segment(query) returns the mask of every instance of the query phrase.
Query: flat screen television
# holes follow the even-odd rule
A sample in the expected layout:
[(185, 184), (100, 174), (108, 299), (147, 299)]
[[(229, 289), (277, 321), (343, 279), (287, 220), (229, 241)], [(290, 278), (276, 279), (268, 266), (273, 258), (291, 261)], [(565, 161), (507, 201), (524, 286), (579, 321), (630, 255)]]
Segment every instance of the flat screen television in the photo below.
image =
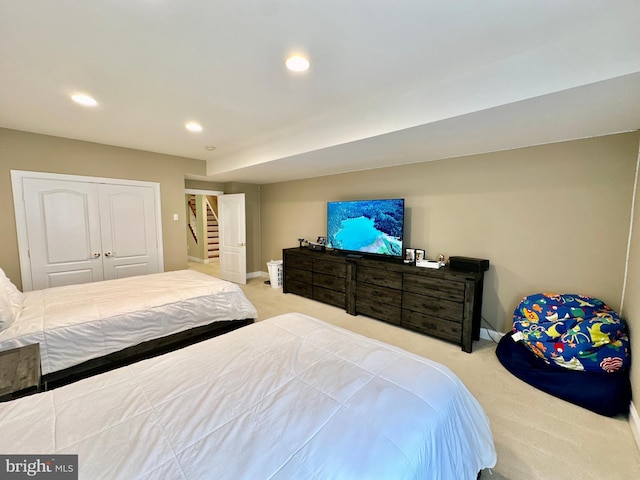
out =
[(335, 250), (366, 255), (379, 255), (393, 257), (403, 257), (404, 205), (404, 199), (377, 199), (375, 200), (338, 201), (327, 203), (327, 247)]

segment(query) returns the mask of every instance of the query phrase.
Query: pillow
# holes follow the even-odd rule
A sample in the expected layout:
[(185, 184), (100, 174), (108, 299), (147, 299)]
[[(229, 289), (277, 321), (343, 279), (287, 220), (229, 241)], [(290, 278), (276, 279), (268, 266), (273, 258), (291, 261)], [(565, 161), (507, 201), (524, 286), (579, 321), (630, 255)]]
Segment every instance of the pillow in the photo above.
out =
[(7, 293), (10, 303), (11, 307), (14, 312), (14, 316), (17, 316), (21, 311), (23, 307), (23, 293), (18, 290), (17, 288), (6, 275), (4, 271), (0, 267), (0, 292)]

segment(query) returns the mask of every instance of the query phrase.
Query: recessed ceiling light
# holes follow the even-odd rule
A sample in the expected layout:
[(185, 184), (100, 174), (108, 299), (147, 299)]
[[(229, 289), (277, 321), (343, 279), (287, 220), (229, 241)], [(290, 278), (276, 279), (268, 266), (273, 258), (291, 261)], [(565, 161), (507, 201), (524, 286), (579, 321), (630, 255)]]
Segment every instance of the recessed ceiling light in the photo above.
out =
[(217, 148), (214, 146), (208, 145), (204, 147), (206, 148), (205, 149), (209, 151), (213, 151)]
[(72, 100), (77, 103), (84, 106), (97, 106), (97, 101), (92, 97), (88, 95), (84, 94), (74, 94), (70, 96)]
[(190, 131), (193, 132), (200, 132), (204, 129), (203, 128), (199, 123), (195, 122), (189, 122), (185, 124), (185, 128)]
[(285, 63), (288, 69), (295, 72), (302, 72), (308, 70), (310, 63), (308, 59), (299, 55), (295, 55), (288, 58)]

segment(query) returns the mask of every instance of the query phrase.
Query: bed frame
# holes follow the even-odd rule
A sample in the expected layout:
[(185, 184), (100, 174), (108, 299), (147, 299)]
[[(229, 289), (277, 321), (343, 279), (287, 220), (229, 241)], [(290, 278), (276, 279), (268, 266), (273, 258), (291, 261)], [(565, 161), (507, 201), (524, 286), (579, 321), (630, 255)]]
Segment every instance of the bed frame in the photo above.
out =
[(207, 339), (223, 334), (253, 323), (254, 319), (246, 319), (242, 320), (236, 320), (218, 321), (181, 332), (147, 341), (104, 356), (92, 359), (71, 367), (44, 375), (41, 380), (42, 384), (42, 390), (50, 390), (70, 383), (142, 360), (164, 354)]

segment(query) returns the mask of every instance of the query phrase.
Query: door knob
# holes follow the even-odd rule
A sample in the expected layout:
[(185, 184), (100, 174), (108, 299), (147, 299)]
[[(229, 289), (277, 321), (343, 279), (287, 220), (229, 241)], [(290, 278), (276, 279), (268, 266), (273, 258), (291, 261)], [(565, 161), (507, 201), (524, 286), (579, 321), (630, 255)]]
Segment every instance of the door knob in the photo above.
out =
[(94, 253), (93, 256), (94, 258), (98, 258), (102, 255), (99, 253)]
[(105, 257), (110, 257), (112, 256), (112, 252), (106, 252), (104, 253)]

